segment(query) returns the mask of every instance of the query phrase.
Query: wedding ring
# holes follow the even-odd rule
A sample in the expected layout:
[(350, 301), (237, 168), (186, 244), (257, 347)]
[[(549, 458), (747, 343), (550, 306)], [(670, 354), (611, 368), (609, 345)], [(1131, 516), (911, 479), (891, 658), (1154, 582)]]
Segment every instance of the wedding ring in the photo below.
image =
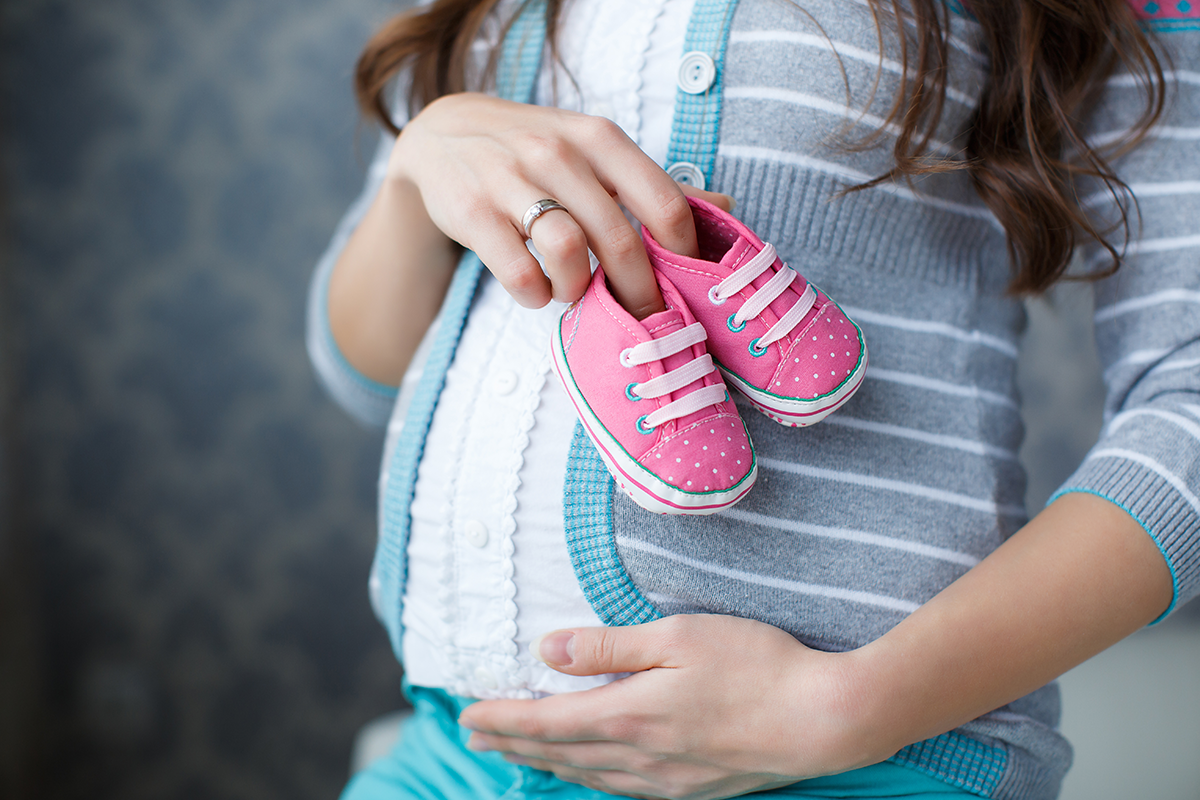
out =
[(546, 198), (536, 202), (530, 206), (523, 216), (522, 220), (522, 224), (526, 237), (530, 239), (530, 230), (532, 225), (540, 216), (549, 211), (554, 210), (567, 210), (563, 205), (556, 200), (551, 198)]

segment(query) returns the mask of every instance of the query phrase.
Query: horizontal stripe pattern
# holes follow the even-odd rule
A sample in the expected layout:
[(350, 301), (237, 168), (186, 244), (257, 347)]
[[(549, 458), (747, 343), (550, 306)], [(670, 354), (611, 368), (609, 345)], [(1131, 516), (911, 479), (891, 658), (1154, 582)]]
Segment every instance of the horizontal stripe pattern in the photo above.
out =
[(958, 341), (978, 344), (995, 350), (1013, 359), (1018, 357), (1018, 349), (1015, 344), (998, 336), (975, 330), (967, 330), (942, 322), (916, 319), (882, 313), (852, 305), (842, 304), (842, 309), (861, 325), (865, 324), (948, 337)]
[(902, 384), (938, 393), (982, 401), (1014, 410), (1018, 410), (1018, 405), (1014, 399), (1004, 394), (982, 389), (976, 386), (964, 385), (920, 375), (875, 367), (868, 367), (866, 378)]
[[(1200, 72), (1185, 70), (1164, 70), (1163, 76), (1166, 83), (1179, 83), (1200, 86)], [(1108, 82), (1109, 86), (1115, 88), (1133, 88), (1142, 89), (1144, 82), (1141, 76), (1127, 73), (1112, 76)]]
[(735, 507), (724, 512), (728, 518), (772, 529), (822, 538), (833, 539), (901, 551), (924, 557), (969, 567), (975, 566), (980, 559), (970, 555), (945, 548), (918, 542), (913, 542), (889, 536), (848, 529), (814, 525), (739, 509)]
[(801, 595), (809, 595), (877, 607), (909, 614), (918, 608), (919, 604), (898, 598), (834, 586), (828, 586), (780, 578), (728, 567), (683, 555), (640, 540), (618, 536), (617, 543), (621, 548), (650, 554), (663, 559), (681, 564), (693, 569), (721, 577)]
[(1129, 192), (1123, 192), (1117, 187), (1116, 193), (1107, 190), (1094, 193), (1083, 200), (1081, 206), (1088, 208), (1111, 202), (1124, 202), (1131, 193), (1134, 198), (1165, 197), (1183, 195), (1200, 194), (1200, 181), (1189, 181), (1145, 182), (1128, 185)]
[[(836, 102), (811, 94), (773, 87), (757, 86), (727, 88), (724, 93), (726, 100), (755, 100), (773, 102), (797, 106), (850, 120), (856, 124), (878, 130), (883, 130), (894, 136), (898, 136), (902, 132), (899, 126), (873, 114), (851, 108), (843, 103)], [(945, 143), (930, 139), (929, 146), (931, 151), (943, 157), (948, 157), (952, 155), (950, 147)]]
[[(897, 76), (903, 75), (903, 66), (899, 61), (883, 57), (877, 52), (815, 34), (784, 30), (737, 31), (730, 35), (730, 45), (768, 43), (798, 45), (825, 51), (840, 59), (852, 59), (891, 73)], [(946, 98), (973, 110), (976, 102), (973, 97), (953, 86), (946, 86)]]
[[(722, 145), (718, 149), (718, 155), (728, 159), (760, 160), (797, 167), (837, 177), (844, 180), (848, 186), (866, 183), (875, 177), (846, 166), (804, 154), (764, 147), (745, 145)], [(1000, 224), (985, 205), (971, 205), (915, 192), (911, 189), (894, 183), (886, 182), (873, 187), (870, 191), (880, 191), (899, 198), (912, 201), (950, 213), (987, 221), (999, 228)]]
[(1196, 516), (1200, 517), (1200, 500), (1184, 480), (1155, 459), (1145, 454), (1126, 448), (1099, 448), (1090, 453), (1086, 460), (1093, 461), (1109, 458), (1119, 459), (1137, 464), (1149, 470), (1163, 479), (1175, 489), (1191, 509)]
[[(1139, 240), (1128, 244), (1122, 253), (1124, 261), (1141, 254), (1166, 252), (1177, 250), (1200, 248), (1200, 234), (1188, 234), (1190, 235), (1174, 236)], [(1088, 260), (1088, 268), (1093, 270), (1112, 257), (1106, 250), (1099, 250)]]
[(1167, 421), (1187, 434), (1198, 443), (1200, 443), (1200, 426), (1183, 416), (1158, 408), (1140, 408), (1123, 412), (1113, 417), (1107, 427), (1107, 433), (1111, 435), (1116, 433), (1127, 423), (1141, 417), (1153, 417)]
[(1176, 288), (1171, 288), (1136, 297), (1132, 297), (1097, 309), (1093, 318), (1097, 324), (1108, 322), (1124, 315), (1149, 309), (1153, 307), (1169, 304), (1179, 304), (1200, 305), (1200, 291)]
[(912, 428), (867, 420), (860, 420), (843, 413), (827, 417), (822, 423), (834, 427), (845, 427), (905, 439), (909, 439), (938, 447), (942, 447), (982, 456), (997, 458), (1015, 462), (1018, 458), (1016, 452), (982, 442), (954, 436), (930, 433)]
[(1023, 506), (997, 503), (991, 500), (973, 497), (920, 484), (868, 475), (844, 472), (764, 457), (758, 459), (760, 469), (774, 470), (817, 479), (849, 484), (875, 490), (888, 491), (961, 507), (991, 515), (1001, 514), (1023, 517), (1026, 512)]

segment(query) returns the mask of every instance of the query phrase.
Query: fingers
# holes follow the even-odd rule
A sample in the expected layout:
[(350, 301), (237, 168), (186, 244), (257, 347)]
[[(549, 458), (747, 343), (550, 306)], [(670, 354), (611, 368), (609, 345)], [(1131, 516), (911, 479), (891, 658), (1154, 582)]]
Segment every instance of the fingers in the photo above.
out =
[[(613, 295), (632, 316), (642, 318), (665, 307), (638, 232), (625, 217), (622, 204), (642, 222), (665, 248), (696, 256), (696, 235), (686, 194), (697, 194), (727, 209), (720, 196), (679, 186), (612, 121), (561, 110), (537, 107), (466, 93), (444, 97), (425, 107), (408, 125), (393, 151), (388, 175), (417, 185), (431, 220), (448, 237), (475, 251), (515, 299), (524, 306), (540, 307), (550, 300), (572, 301), (582, 296), (590, 276), (587, 252), (589, 246), (604, 267)], [(549, 211), (533, 222), (531, 233), (535, 247), (544, 258), (545, 273), (527, 250), (521, 220), (532, 202), (556, 197), (569, 211)]]
[[(613, 122), (595, 116), (586, 122), (588, 140), (591, 148), (589, 160), (597, 177), (638, 220), (650, 230), (656, 240), (672, 251), (692, 255), (697, 254), (696, 236), (690, 208), (682, 189)], [(605, 264), (606, 276), (609, 267)]]
[(583, 769), (613, 769), (617, 766), (645, 759), (634, 748), (620, 743), (600, 741), (570, 742), (547, 742), (477, 733), (473, 733), (468, 740), (467, 748), (476, 752), (494, 752), (561, 765), (569, 765)]
[[(572, 198), (569, 208), (571, 218), (577, 224), (605, 272), (609, 288), (621, 306), (638, 320), (665, 308), (660, 292), (638, 231), (630, 223), (618, 203), (585, 163), (582, 168), (557, 175), (551, 180), (553, 192)], [(555, 280), (549, 252), (542, 249), (547, 230), (542, 228), (538, 222), (531, 229), (535, 245), (547, 258), (547, 266)]]
[(556, 631), (545, 635), (533, 643), (533, 654), (556, 670), (567, 674), (580, 675), (597, 675), (628, 672), (639, 672), (661, 666), (668, 666), (665, 659), (666, 627), (655, 623), (622, 627), (584, 628)]
[[(523, 235), (505, 214), (494, 211), (490, 214), (476, 213), (470, 239), (463, 237), (462, 244), (475, 252), (511, 296), (522, 306), (528, 308), (541, 308), (549, 302), (553, 295), (551, 282), (526, 246)], [(552, 216), (567, 217), (560, 212), (548, 212), (540, 222), (549, 222)], [(585, 249), (583, 272), (588, 272)]]
[(610, 729), (608, 721), (610, 715), (609, 686), (583, 692), (567, 693), (536, 700), (493, 700), (472, 704), (460, 714), (459, 723), (470, 730), (494, 736), (511, 737), (543, 742), (577, 742), (615, 739), (623, 731)]
[(556, 209), (544, 213), (533, 222), (530, 229), (532, 241), (545, 262), (552, 298), (560, 302), (571, 302), (580, 298), (586, 289), (591, 276), (587, 235), (574, 218), (568, 211)]

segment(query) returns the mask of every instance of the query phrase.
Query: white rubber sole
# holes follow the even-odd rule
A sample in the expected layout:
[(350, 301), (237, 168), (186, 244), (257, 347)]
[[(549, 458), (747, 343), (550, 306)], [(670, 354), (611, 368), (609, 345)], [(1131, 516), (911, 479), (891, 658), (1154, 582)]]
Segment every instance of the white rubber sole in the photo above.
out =
[(776, 422), (793, 427), (805, 427), (818, 423), (849, 400), (861, 385), (864, 378), (868, 360), (866, 345), (863, 341), (863, 353), (855, 370), (839, 387), (836, 391), (824, 396), (808, 400), (781, 397), (758, 389), (724, 367), (719, 367), (727, 383), (738, 389), (761, 412)]
[(607, 430), (592, 410), (576, 384), (570, 371), (562, 341), (560, 321), (553, 334), (551, 351), (555, 368), (576, 410), (582, 426), (617, 484), (636, 504), (652, 513), (682, 515), (710, 515), (735, 505), (751, 490), (757, 478), (757, 458), (751, 441), (752, 467), (744, 478), (728, 490), (709, 492), (688, 492), (668, 484), (634, 459)]

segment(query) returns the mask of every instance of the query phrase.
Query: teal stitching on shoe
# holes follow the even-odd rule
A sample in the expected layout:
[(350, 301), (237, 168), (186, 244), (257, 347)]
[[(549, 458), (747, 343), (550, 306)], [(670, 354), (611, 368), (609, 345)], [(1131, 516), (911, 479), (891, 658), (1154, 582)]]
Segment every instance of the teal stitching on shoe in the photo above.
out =
[(625, 389), (625, 393), (628, 399), (632, 401), (639, 401), (643, 399), (642, 397), (633, 394), (632, 390), (638, 385), (636, 381), (630, 383)]
[[(389, 465), (389, 485), (383, 504), (381, 529), (375, 556), (384, 620), (396, 657), (402, 657), (402, 604), (407, 569), (406, 552), (411, 523), (410, 507), (424, 445), (447, 371), (453, 359), (483, 268), (482, 263), (474, 253), (467, 252), (460, 261), (442, 307), (442, 320), (434, 338), (426, 365), (417, 386)], [(502, 47), (497, 80), (497, 92), (507, 100), (532, 101), (545, 41), (545, 0), (530, 0), (522, 8), (509, 30)]]
[(736, 316), (736, 312), (730, 315), (727, 320), (727, 327), (731, 332), (736, 333), (741, 332), (745, 327), (747, 323), (744, 319), (740, 326), (735, 327), (733, 323)]

